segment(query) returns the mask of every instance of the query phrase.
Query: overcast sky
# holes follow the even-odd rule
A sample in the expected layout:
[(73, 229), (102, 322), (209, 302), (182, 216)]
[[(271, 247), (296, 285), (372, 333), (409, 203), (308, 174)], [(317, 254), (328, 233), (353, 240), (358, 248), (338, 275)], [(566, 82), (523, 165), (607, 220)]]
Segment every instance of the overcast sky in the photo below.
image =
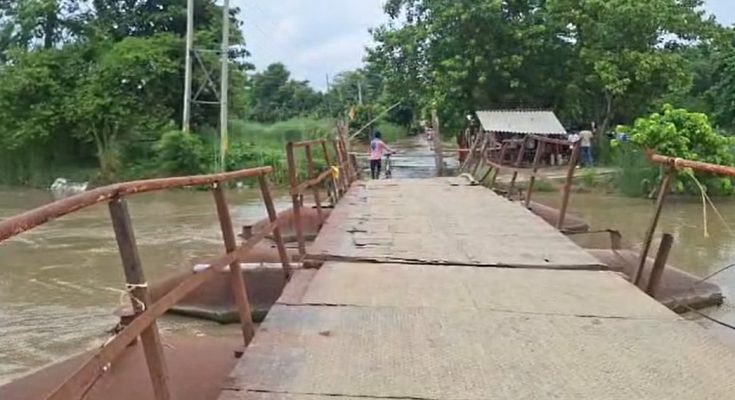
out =
[[(239, 6), (243, 11), (240, 17), (245, 21), (244, 29), (248, 48), (252, 54), (251, 60), (259, 70), (273, 62), (280, 61), (287, 65), (296, 79), (309, 80), (315, 88), (325, 88), (325, 74), (332, 75), (361, 66), (365, 46), (372, 43), (368, 28), (377, 26), (388, 20), (382, 10), (383, 0), (231, 0), (233, 6)], [(735, 0), (706, 0), (707, 11), (713, 13), (721, 23), (728, 25), (735, 24)]]

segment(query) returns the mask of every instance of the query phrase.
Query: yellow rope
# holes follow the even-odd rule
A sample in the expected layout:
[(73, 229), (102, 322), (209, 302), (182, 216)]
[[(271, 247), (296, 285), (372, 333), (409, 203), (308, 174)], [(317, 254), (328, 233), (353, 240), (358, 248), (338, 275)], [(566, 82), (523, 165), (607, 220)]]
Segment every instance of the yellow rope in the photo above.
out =
[(707, 194), (704, 185), (695, 177), (693, 173), (688, 174), (699, 188), (702, 196), (703, 202), (704, 213), (705, 223), (705, 237), (709, 237), (707, 230), (706, 219), (706, 208), (705, 204), (708, 203), (712, 208), (719, 219), (731, 235), (735, 233), (731, 227), (727, 222), (724, 217), (711, 199)]

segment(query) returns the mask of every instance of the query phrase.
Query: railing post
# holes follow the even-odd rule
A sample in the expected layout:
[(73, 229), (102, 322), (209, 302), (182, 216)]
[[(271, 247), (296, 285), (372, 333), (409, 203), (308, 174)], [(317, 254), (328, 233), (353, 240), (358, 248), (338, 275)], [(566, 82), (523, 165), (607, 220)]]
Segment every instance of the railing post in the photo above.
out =
[[(313, 161), (313, 157), (311, 145), (307, 144), (305, 147), (306, 156), (307, 160), (307, 169), (310, 180), (316, 177), (316, 173)], [(318, 184), (313, 186), (312, 185), (312, 189), (314, 200), (316, 205), (318, 218), (321, 224), (324, 220), (319, 193)]]
[(346, 160), (343, 156), (340, 150), (338, 140), (334, 139), (332, 142), (339, 166), (340, 172), (339, 182), (340, 186), (340, 197), (346, 192), (349, 185), (347, 179), (348, 181), (348, 172), (347, 170), (348, 166)]
[(520, 145), (519, 152), (516, 158), (514, 165), (514, 170), (508, 191), (508, 198), (511, 198), (513, 196), (513, 192), (517, 178), (518, 174), (518, 168), (520, 168), (525, 152), (525, 146), (527, 138), (526, 136), (519, 144)]
[(652, 240), (655, 233), (669, 187), (674, 173), (674, 169), (668, 168), (662, 180), (657, 198), (656, 209), (646, 233), (643, 246), (639, 258), (639, 262), (632, 281), (637, 287), (639, 285)]
[(563, 230), (565, 220), (570, 196), (571, 192), (571, 188), (581, 147), (580, 146), (580, 141), (574, 142), (574, 144), (568, 167), (566, 179), (563, 190), (563, 194), (562, 201), (557, 227), (558, 230)]
[(469, 150), (468, 155), (460, 167), (459, 171), (462, 172), (468, 170), (474, 160), (475, 155), (477, 147), (482, 136), (478, 133), (470, 146)]
[[(501, 149), (498, 162), (496, 164), (499, 166), (503, 164), (505, 156), (507, 149), (507, 143), (502, 143), (501, 145)], [(498, 175), (500, 171), (500, 168), (496, 166), (497, 167), (494, 167), (493, 175), (491, 180), (490, 187), (491, 189), (494, 188)]]
[[(331, 181), (331, 185), (328, 185), (328, 194), (330, 198), (332, 206), (336, 205), (338, 197), (337, 192), (337, 181), (332, 174)], [(322, 139), (320, 142), (321, 144), (325, 162), (326, 162), (327, 168), (331, 170), (333, 167), (328, 151), (328, 146), (327, 148), (326, 140)]]
[(292, 204), (293, 208), (294, 223), (297, 235), (299, 252), (302, 260), (305, 258), (306, 252), (305, 239), (303, 233), (301, 215), (301, 205), (299, 197), (301, 193), (298, 193), (298, 183), (295, 159), (294, 156), (293, 143), (289, 142), (286, 147), (287, 151), (287, 160), (289, 172), (289, 178), (291, 189)]
[[(268, 178), (265, 174), (258, 177), (263, 199), (265, 204), (269, 219), (272, 222), (276, 222), (278, 218), (276, 210), (270, 191)], [(282, 236), (280, 228), (276, 227), (273, 231), (273, 235), (279, 255), (286, 279), (289, 279), (291, 275), (291, 269), (290, 262)]]
[[(229, 269), (231, 288), (238, 311), (245, 347), (249, 344), (254, 335), (254, 329), (251, 311), (247, 293), (247, 288), (243, 278), (239, 260), (235, 260), (230, 264)], [(237, 249), (237, 244), (227, 203), (222, 185), (218, 183), (213, 183), (213, 192), (218, 216), (222, 232), (225, 248), (227, 253), (231, 253)]]
[(658, 288), (661, 279), (664, 271), (673, 242), (673, 236), (667, 233), (664, 233), (650, 274), (646, 291), (649, 296), (654, 297)]
[(483, 137), (483, 142), (479, 154), (477, 154), (477, 159), (473, 162), (475, 162), (472, 174), (473, 177), (475, 177), (480, 166), (480, 165), (484, 163), (484, 157), (488, 144), (489, 140), (488, 136), (484, 133), (477, 133)]
[[(128, 290), (130, 294), (133, 310), (137, 317), (150, 305), (151, 301), (147, 283), (145, 279), (132, 225), (125, 198), (113, 198), (108, 204), (111, 219), (122, 262)], [(172, 398), (168, 383), (169, 378), (161, 341), (155, 320), (140, 335), (152, 385), (154, 394), (156, 400), (168, 400)]]
[[(538, 165), (540, 161), (544, 148), (545, 144), (543, 141), (536, 140), (536, 151), (533, 162), (532, 168), (532, 172), (528, 184), (525, 203), (525, 207), (528, 208), (530, 204), (537, 173), (538, 173)], [(535, 140), (533, 137), (531, 140)]]

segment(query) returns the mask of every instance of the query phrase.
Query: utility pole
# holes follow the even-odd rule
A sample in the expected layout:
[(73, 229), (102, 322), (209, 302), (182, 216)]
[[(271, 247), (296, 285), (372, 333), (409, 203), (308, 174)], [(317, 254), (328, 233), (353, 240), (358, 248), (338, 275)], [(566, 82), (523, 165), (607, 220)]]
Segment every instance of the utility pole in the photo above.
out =
[(223, 9), (223, 24), (221, 59), (221, 76), (220, 105), (221, 109), (220, 118), (220, 170), (226, 171), (226, 155), (228, 147), (228, 125), (229, 81), (229, 45), (230, 23), (230, 18), (229, 14), (230, 4), (230, 0), (224, 0)]
[(191, 108), (192, 98), (192, 59), (193, 49), (194, 27), (194, 0), (187, 0), (187, 32), (186, 36), (185, 75), (184, 101), (182, 129), (185, 133), (190, 131)]
[(358, 104), (361, 106), (363, 106), (362, 86), (362, 84), (359, 80), (357, 84), (358, 88)]

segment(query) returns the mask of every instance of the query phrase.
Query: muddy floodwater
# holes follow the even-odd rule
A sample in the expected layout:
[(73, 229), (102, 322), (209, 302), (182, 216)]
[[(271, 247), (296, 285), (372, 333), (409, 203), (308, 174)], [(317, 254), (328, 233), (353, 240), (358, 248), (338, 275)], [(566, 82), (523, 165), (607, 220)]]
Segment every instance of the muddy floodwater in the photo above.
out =
[[(111, 336), (106, 331), (113, 327), (117, 320), (113, 314), (116, 308), (127, 303), (122, 293), (124, 277), (106, 205), (98, 205), (46, 224), (0, 244), (0, 382), (62, 358), (101, 344)], [(171, 272), (191, 267), (195, 261), (218, 255), (224, 251), (216, 213), (211, 193), (202, 191), (176, 190), (129, 197), (129, 205), (146, 277), (150, 282)], [(49, 193), (41, 190), (0, 188), (0, 220), (54, 200)], [(246, 189), (228, 191), (228, 198), (235, 227), (261, 219), (267, 214), (257, 191)], [(165, 331), (182, 331), (194, 335), (218, 335), (238, 332), (237, 326), (223, 327), (214, 323), (166, 316), (160, 324)], [(277, 207), (286, 208), (286, 198), (278, 196)]]

